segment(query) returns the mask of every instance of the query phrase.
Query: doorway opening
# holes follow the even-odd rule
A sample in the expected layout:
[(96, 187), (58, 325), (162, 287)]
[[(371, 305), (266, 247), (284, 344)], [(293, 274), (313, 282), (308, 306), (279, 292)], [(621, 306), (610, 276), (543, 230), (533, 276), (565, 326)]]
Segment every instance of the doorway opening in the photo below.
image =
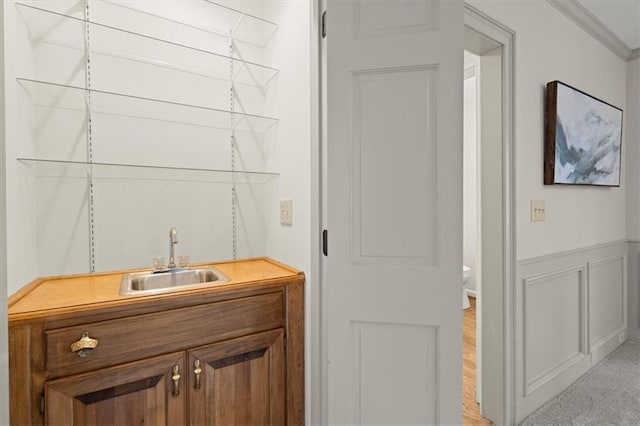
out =
[(465, 424), (490, 424), (489, 419), (496, 424), (511, 424), (513, 419), (513, 363), (512, 294), (509, 283), (513, 282), (515, 256), (512, 230), (514, 221), (512, 160), (513, 156), (512, 114), (513, 78), (513, 32), (470, 6), (465, 5), (464, 135), (463, 166), (464, 197), (463, 264), (467, 266), (465, 292), (472, 296), (470, 307), (465, 311), (463, 329), (463, 415)]
[(481, 388), (479, 379), (481, 372), (481, 343), (478, 339), (481, 323), (481, 308), (480, 295), (482, 276), (482, 180), (480, 112), (480, 56), (464, 50), (463, 109), (463, 272), (463, 382), (463, 412), (464, 424), (487, 425), (492, 423), (480, 415)]

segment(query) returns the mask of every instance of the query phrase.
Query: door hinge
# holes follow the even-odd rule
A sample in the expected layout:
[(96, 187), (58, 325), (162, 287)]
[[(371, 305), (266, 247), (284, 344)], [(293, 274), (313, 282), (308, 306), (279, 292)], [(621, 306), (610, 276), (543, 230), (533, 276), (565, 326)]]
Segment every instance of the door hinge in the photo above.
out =
[(324, 256), (328, 256), (328, 232), (325, 228), (322, 233), (322, 251), (324, 255)]
[(45, 412), (45, 395), (44, 390), (40, 392), (40, 413), (44, 414)]
[(323, 39), (326, 38), (326, 10), (322, 13), (321, 22), (321, 35)]

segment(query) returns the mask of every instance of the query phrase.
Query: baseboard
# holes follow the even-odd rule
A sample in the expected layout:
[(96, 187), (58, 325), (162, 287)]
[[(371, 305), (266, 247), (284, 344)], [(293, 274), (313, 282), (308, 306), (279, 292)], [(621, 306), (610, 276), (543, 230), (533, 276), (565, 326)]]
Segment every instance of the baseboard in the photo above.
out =
[[(626, 339), (626, 327), (622, 327), (612, 332), (596, 347), (591, 350), (591, 364), (590, 369), (603, 359), (605, 358), (621, 345), (623, 344)], [(622, 340), (620, 337), (622, 334)]]
[(630, 323), (627, 324), (626, 335), (626, 339), (640, 343), (640, 329), (632, 327)]
[(473, 298), (477, 298), (477, 292), (476, 290), (466, 289), (466, 292), (468, 296)]

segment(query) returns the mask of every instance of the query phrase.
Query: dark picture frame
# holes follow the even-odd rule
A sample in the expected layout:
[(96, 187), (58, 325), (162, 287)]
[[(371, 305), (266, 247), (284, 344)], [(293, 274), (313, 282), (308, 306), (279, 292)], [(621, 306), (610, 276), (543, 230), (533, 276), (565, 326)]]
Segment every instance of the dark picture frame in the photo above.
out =
[(589, 185), (615, 187), (620, 187), (623, 110), (558, 80), (547, 83), (545, 118), (544, 163), (544, 184)]

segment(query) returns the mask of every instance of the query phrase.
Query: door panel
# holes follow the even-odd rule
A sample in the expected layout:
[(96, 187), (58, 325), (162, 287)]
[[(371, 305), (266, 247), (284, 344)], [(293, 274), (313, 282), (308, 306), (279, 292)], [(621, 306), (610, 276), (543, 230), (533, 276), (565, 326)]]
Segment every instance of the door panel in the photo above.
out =
[[(351, 93), (352, 111), (351, 117), (353, 162), (351, 179), (353, 183), (351, 203), (353, 211), (351, 235), (354, 252), (352, 262), (432, 265), (436, 263), (437, 243), (436, 232), (437, 214), (435, 144), (435, 118), (436, 104), (435, 81), (438, 68), (430, 66), (410, 66), (352, 72)], [(413, 226), (397, 226), (397, 223), (407, 223)], [(397, 182), (402, 182), (402, 190), (398, 190)], [(400, 137), (401, 132), (413, 137)]]
[(462, 130), (463, 2), (459, 0), (327, 0), (327, 35), (323, 42), (325, 90), (323, 98), (324, 143), (326, 147), (326, 225), (329, 232), (325, 282), (327, 286), (328, 424), (461, 424), (462, 307), (460, 302), (462, 289)]
[[(45, 386), (46, 405), (46, 420), (48, 425), (141, 425), (145, 424), (156, 425), (168, 425), (183, 424), (185, 416), (184, 353), (177, 353), (87, 373), (63, 378), (47, 382)], [(177, 394), (174, 394), (174, 383), (172, 379), (175, 375), (175, 366), (181, 379), (178, 383)]]

